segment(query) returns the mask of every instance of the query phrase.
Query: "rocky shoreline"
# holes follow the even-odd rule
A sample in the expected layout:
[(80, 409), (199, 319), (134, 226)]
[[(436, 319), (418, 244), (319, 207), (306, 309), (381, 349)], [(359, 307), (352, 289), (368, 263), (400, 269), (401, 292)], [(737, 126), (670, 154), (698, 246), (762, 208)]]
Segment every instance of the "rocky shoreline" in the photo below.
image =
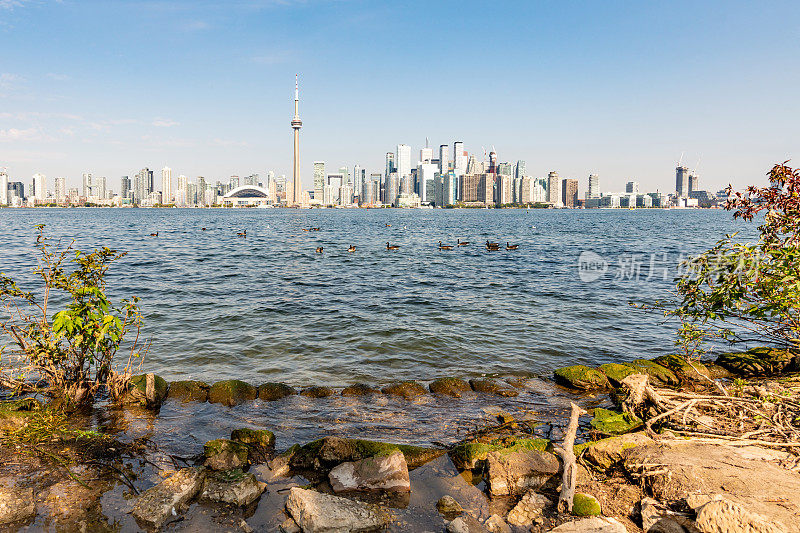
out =
[[(431, 447), (328, 436), (278, 451), (272, 430), (245, 426), (206, 443), (201, 454), (182, 456), (159, 454), (145, 438), (123, 443), (108, 435), (76, 428), (46, 442), (29, 440), (49, 414), (48, 407), (34, 400), (5, 400), (0, 406), (0, 530), (36, 529), (72, 531), (142, 530), (337, 531), (565, 532), (800, 531), (800, 467), (797, 428), (800, 432), (800, 357), (796, 353), (765, 348), (719, 355), (714, 363), (701, 363), (674, 356), (591, 367), (576, 365), (556, 370), (552, 379), (573, 392), (579, 404), (586, 393), (593, 394), (592, 415), (582, 417), (576, 453), (577, 487), (571, 512), (558, 512), (565, 462), (557, 452), (568, 416), (532, 424), (501, 413), (496, 423), (476, 429), (455, 445)], [(297, 395), (313, 399), (387, 395), (409, 403), (430, 394), (457, 399), (470, 394), (501, 398), (518, 396), (523, 380), (441, 378), (427, 384), (400, 381), (380, 388), (365, 383), (337, 389), (321, 385), (298, 390), (284, 383), (249, 384), (235, 379), (208, 384), (196, 381), (167, 382), (151, 373), (135, 377), (125, 402), (133, 408), (156, 412), (164, 401), (207, 402), (233, 407), (250, 401), (275, 402)], [(756, 412), (745, 422), (734, 405)]]

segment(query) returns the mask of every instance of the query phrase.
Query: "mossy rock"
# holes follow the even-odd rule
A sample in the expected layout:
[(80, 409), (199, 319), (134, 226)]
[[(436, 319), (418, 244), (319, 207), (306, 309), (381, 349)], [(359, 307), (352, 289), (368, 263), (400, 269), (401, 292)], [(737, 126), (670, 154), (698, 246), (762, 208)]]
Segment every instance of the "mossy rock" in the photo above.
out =
[(681, 379), (692, 381), (698, 381), (705, 380), (710, 377), (710, 373), (704, 364), (696, 360), (689, 361), (683, 357), (672, 354), (658, 357), (652, 361), (672, 371)]
[(434, 380), (429, 386), (430, 393), (450, 396), (458, 398), (462, 397), (464, 392), (468, 392), (472, 390), (469, 384), (465, 381), (463, 379), (451, 377), (445, 377)]
[(341, 395), (344, 396), (366, 396), (374, 394), (380, 394), (381, 391), (376, 387), (366, 384), (362, 383), (358, 383), (346, 387), (342, 390)]
[(192, 380), (183, 380), (170, 383), (168, 394), (168, 398), (175, 399), (185, 402), (206, 402), (208, 398), (210, 386), (204, 382)]
[(382, 390), (383, 394), (400, 396), (408, 400), (427, 394), (427, 390), (421, 385), (415, 381), (404, 381), (395, 383), (385, 386)]
[(238, 405), (245, 402), (254, 400), (257, 396), (257, 390), (254, 386), (239, 380), (225, 380), (214, 383), (209, 390), (208, 401), (211, 403), (219, 403), (230, 407)]
[(652, 383), (672, 387), (680, 386), (680, 380), (674, 372), (659, 364), (646, 359), (637, 359), (627, 364), (635, 368), (641, 373), (648, 375)]
[(599, 368), (606, 376), (611, 384), (617, 387), (621, 386), (623, 380), (630, 375), (638, 373), (638, 370), (631, 366), (626, 364), (612, 363), (608, 363), (600, 366)]
[(621, 413), (597, 407), (594, 411), (594, 416), (590, 423), (598, 431), (606, 435), (619, 435), (630, 432), (642, 426), (643, 424), (642, 420), (635, 416), (628, 413)]
[(469, 383), (472, 389), (476, 392), (505, 397), (515, 397), (519, 395), (519, 391), (507, 383), (491, 378), (483, 378), (481, 379), (471, 379)]
[(292, 387), (284, 383), (274, 383), (270, 382), (262, 384), (258, 388), (258, 398), (264, 401), (276, 401), (291, 395), (296, 395), (297, 391)]
[(248, 461), (252, 464), (260, 464), (268, 461), (274, 452), (275, 440), (274, 434), (268, 430), (258, 430), (247, 428), (241, 428), (232, 431), (231, 436), (231, 440), (246, 445), (249, 451)]
[(458, 468), (466, 470), (474, 470), (482, 467), (491, 452), (499, 451), (504, 454), (525, 450), (535, 450), (545, 452), (552, 452), (553, 448), (552, 444), (548, 439), (536, 438), (523, 438), (507, 441), (497, 440), (489, 442), (473, 441), (460, 443), (451, 450), (450, 455), (453, 462)]
[(335, 437), (327, 437), (310, 442), (303, 446), (296, 446), (292, 448), (289, 463), (293, 468), (304, 469), (313, 469), (324, 473), (340, 463), (356, 461), (370, 457), (387, 456), (399, 450), (403, 453), (409, 468), (414, 468), (446, 453), (444, 450), (358, 439), (346, 439)]
[(248, 461), (249, 449), (245, 444), (231, 440), (225, 439), (216, 439), (205, 443), (204, 448), (205, 465), (214, 470), (224, 471), (243, 467), (247, 465)]
[(609, 383), (604, 373), (598, 370), (590, 368), (584, 365), (573, 365), (555, 370), (554, 375), (555, 381), (560, 384), (574, 389), (583, 390), (594, 390), (598, 389), (609, 388)]
[(643, 432), (636, 432), (589, 442), (574, 446), (574, 452), (576, 456), (582, 456), (583, 460), (594, 465), (604, 472), (623, 460), (623, 455), (626, 450), (643, 446), (653, 445), (654, 441)]
[(301, 391), (299, 395), (303, 396), (316, 399), (323, 398), (331, 396), (335, 394), (335, 392), (332, 388), (324, 386), (311, 386)]
[(402, 444), (398, 444), (397, 447), (404, 455), (408, 468), (412, 469), (423, 465), (447, 453), (446, 450), (434, 448), (429, 448)]
[(154, 397), (152, 402), (148, 402), (146, 395), (147, 379), (147, 374), (131, 376), (128, 393), (123, 398), (123, 403), (158, 406), (165, 400), (168, 394), (169, 385), (164, 379), (159, 376), (154, 374)]
[(716, 363), (734, 374), (747, 377), (756, 376), (765, 376), (779, 374), (783, 372), (796, 370), (800, 361), (797, 354), (792, 351), (763, 347), (749, 350), (745, 352), (737, 352), (723, 353), (717, 358)]
[(573, 500), (573, 505), (572, 514), (576, 516), (593, 516), (600, 515), (602, 511), (599, 501), (592, 495), (581, 493), (575, 493)]
[(724, 367), (719, 365), (715, 363), (705, 363), (705, 367), (709, 374), (709, 377), (713, 379), (731, 379), (735, 378), (735, 374), (734, 374)]

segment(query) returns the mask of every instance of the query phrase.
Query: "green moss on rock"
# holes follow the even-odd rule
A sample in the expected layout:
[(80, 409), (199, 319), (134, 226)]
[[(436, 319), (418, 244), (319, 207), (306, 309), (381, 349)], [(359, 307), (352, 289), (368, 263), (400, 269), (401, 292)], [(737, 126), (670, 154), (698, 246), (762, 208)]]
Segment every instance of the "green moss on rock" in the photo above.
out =
[(205, 465), (214, 470), (228, 470), (242, 467), (247, 465), (249, 451), (246, 445), (239, 442), (226, 439), (216, 439), (205, 443), (204, 447)]
[[(149, 405), (146, 396), (147, 378), (146, 374), (132, 376), (129, 385), (129, 392), (123, 396), (123, 403), (132, 404)], [(164, 379), (159, 376), (154, 374), (154, 397), (151, 405), (158, 406), (167, 398), (169, 385)]]
[(600, 366), (599, 368), (606, 376), (611, 384), (617, 387), (621, 386), (623, 380), (630, 375), (639, 372), (635, 368), (629, 365), (616, 363), (608, 363)]
[(357, 383), (344, 388), (341, 393), (342, 396), (365, 396), (375, 394), (380, 394), (381, 391), (376, 387), (363, 383)]
[(711, 376), (704, 364), (696, 360), (689, 361), (683, 357), (672, 354), (658, 357), (652, 360), (656, 363), (672, 371), (680, 378), (692, 381), (703, 380)]
[(499, 451), (504, 455), (523, 450), (535, 450), (545, 452), (552, 452), (553, 448), (552, 444), (548, 439), (536, 438), (524, 438), (520, 439), (513, 439), (505, 441), (498, 439), (490, 442), (472, 441), (460, 443), (451, 450), (450, 455), (453, 462), (460, 469), (474, 470), (482, 466), (491, 452)]
[(627, 364), (637, 369), (641, 373), (647, 374), (652, 382), (671, 387), (678, 386), (680, 381), (676, 374), (667, 368), (647, 359), (637, 359)]
[(275, 383), (269, 382), (263, 384), (258, 387), (258, 398), (264, 401), (276, 401), (289, 396), (297, 394), (297, 391), (292, 387), (284, 383)]
[(303, 396), (316, 399), (323, 398), (331, 396), (335, 394), (335, 392), (332, 388), (324, 386), (311, 386), (301, 391), (299, 395)]
[(254, 386), (239, 380), (225, 380), (214, 383), (209, 390), (208, 402), (213, 403), (219, 403), (231, 407), (245, 402), (254, 400), (257, 396), (257, 390)]
[(630, 432), (643, 425), (642, 420), (635, 416), (627, 413), (621, 413), (597, 407), (594, 411), (594, 417), (590, 422), (593, 427), (605, 435), (619, 435)]
[(471, 379), (469, 383), (472, 389), (476, 392), (505, 397), (516, 397), (519, 393), (517, 389), (506, 383), (499, 380), (488, 378), (484, 378), (480, 379)]
[(468, 392), (472, 390), (469, 384), (462, 379), (453, 377), (445, 377), (437, 379), (430, 384), (429, 387), (430, 392), (434, 394), (445, 395), (460, 398), (464, 392)]
[(421, 385), (415, 381), (406, 381), (393, 383), (384, 387), (381, 391), (385, 394), (390, 395), (400, 396), (408, 400), (418, 397), (427, 393), (426, 389)]
[(609, 383), (604, 373), (598, 370), (590, 368), (584, 365), (574, 365), (554, 370), (554, 379), (560, 384), (574, 389), (583, 390), (592, 390), (605, 388), (609, 388)]
[(772, 375), (797, 369), (800, 358), (797, 354), (791, 351), (763, 347), (749, 350), (745, 352), (737, 352), (723, 353), (717, 358), (716, 363), (734, 374), (747, 377)]
[(185, 402), (207, 402), (210, 386), (204, 382), (192, 380), (183, 380), (170, 383), (168, 394), (168, 398), (175, 399)]
[(573, 500), (573, 505), (572, 514), (576, 516), (591, 516), (600, 515), (602, 511), (599, 501), (594, 496), (582, 493), (575, 493)]
[(240, 428), (232, 431), (231, 436), (231, 440), (249, 445), (267, 447), (274, 447), (275, 439), (273, 432), (266, 430), (259, 430), (247, 428)]
[(356, 461), (370, 457), (387, 456), (399, 450), (403, 453), (409, 468), (414, 468), (444, 454), (444, 450), (358, 439), (346, 439), (335, 437), (325, 437), (300, 446), (293, 447), (290, 456), (289, 462), (292, 467), (303, 469), (315, 469), (323, 472), (343, 462), (349, 462)]

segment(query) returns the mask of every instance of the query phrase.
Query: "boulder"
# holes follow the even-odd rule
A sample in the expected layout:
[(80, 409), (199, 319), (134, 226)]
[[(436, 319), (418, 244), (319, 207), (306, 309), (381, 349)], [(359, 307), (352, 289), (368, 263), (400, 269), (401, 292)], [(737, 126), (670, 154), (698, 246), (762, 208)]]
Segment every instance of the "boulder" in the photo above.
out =
[(756, 348), (743, 352), (722, 353), (715, 362), (734, 374), (742, 376), (763, 376), (777, 374), (796, 367), (797, 354), (791, 351), (771, 348)]
[(491, 496), (516, 495), (524, 494), (530, 489), (537, 489), (541, 487), (554, 476), (558, 474), (560, 467), (559, 461), (553, 454), (530, 449), (510, 452), (504, 451), (495, 451), (488, 454), (487, 461), (487, 485)]
[(296, 395), (297, 391), (292, 387), (284, 383), (277, 382), (279, 383), (268, 382), (259, 386), (257, 390), (257, 395), (260, 400), (265, 401), (276, 401), (291, 395)]
[(298, 524), (294, 520), (294, 519), (290, 517), (285, 520), (279, 527), (280, 533), (302, 533), (302, 531)]
[(554, 371), (554, 378), (557, 383), (570, 388), (581, 390), (593, 390), (607, 388), (609, 387), (609, 382), (605, 375), (601, 371), (590, 368), (584, 365), (575, 365), (561, 368)]
[(303, 446), (298, 446), (286, 452), (289, 457), (289, 466), (298, 469), (312, 469), (326, 472), (331, 468), (343, 462), (351, 462), (379, 455), (387, 455), (396, 450), (403, 452), (408, 468), (414, 468), (446, 453), (445, 450), (420, 447), (408, 445), (399, 445), (359, 439), (347, 439), (336, 437), (326, 437), (309, 443)]
[(286, 507), (291, 516), (300, 527), (304, 533), (339, 533), (375, 531), (387, 525), (393, 518), (392, 514), (381, 507), (297, 487), (292, 487), (286, 502)]
[(248, 505), (258, 499), (266, 487), (265, 483), (259, 482), (253, 473), (245, 473), (240, 469), (235, 469), (222, 472), (209, 473), (206, 477), (200, 497), (206, 500), (234, 505), (242, 507)]
[(599, 368), (606, 376), (611, 384), (616, 387), (620, 387), (624, 379), (630, 375), (638, 372), (639, 371), (630, 365), (615, 363), (608, 363), (600, 366)]
[(706, 381), (711, 375), (705, 365), (698, 360), (689, 360), (678, 355), (671, 354), (654, 358), (654, 362), (672, 371), (681, 379), (691, 381)]
[(425, 395), (427, 392), (425, 388), (415, 381), (404, 381), (395, 383), (385, 386), (382, 390), (383, 394), (399, 396), (405, 399), (410, 400), (419, 396)]
[(713, 496), (699, 495), (692, 495), (687, 498), (687, 504), (697, 513), (695, 525), (703, 533), (714, 533), (718, 532), (733, 533), (786, 533), (791, 530), (798, 530), (794, 521), (790, 530), (789, 524), (774, 523), (771, 518), (752, 511), (718, 494)]
[(332, 388), (324, 386), (312, 386), (302, 390), (300, 393), (301, 396), (317, 399), (324, 398), (331, 396), (335, 394), (335, 392)]
[(332, 489), (336, 493), (352, 491), (377, 491), (410, 492), (410, 483), (408, 469), (403, 453), (398, 449), (387, 455), (378, 455), (352, 462), (344, 462), (333, 468), (328, 475)]
[(434, 394), (445, 395), (458, 398), (462, 397), (463, 393), (468, 392), (472, 390), (469, 384), (460, 378), (448, 377), (437, 379), (430, 384), (429, 387), (430, 392)]
[[(640, 503), (640, 513), (642, 521), (642, 530), (646, 533), (684, 533), (693, 530), (687, 518), (678, 515), (656, 500), (649, 498), (643, 498)], [(685, 528), (683, 524), (687, 524)]]
[(268, 430), (258, 430), (247, 428), (232, 430), (231, 436), (231, 440), (246, 445), (248, 449), (248, 459), (251, 464), (259, 464), (268, 461), (274, 452), (275, 440), (274, 434)]
[(453, 462), (458, 468), (463, 469), (475, 470), (483, 467), (489, 454), (494, 451), (503, 451), (508, 452), (531, 449), (541, 451), (552, 451), (552, 444), (548, 439), (538, 438), (523, 438), (503, 441), (483, 442), (475, 440), (461, 443), (454, 447), (450, 453), (450, 456)]
[(591, 516), (600, 515), (602, 511), (599, 501), (592, 495), (581, 493), (574, 493), (572, 514), (576, 516)]
[(436, 505), (437, 511), (447, 519), (451, 519), (461, 514), (464, 510), (460, 504), (452, 497), (446, 494), (439, 499)]
[(472, 391), (506, 397), (516, 397), (519, 393), (517, 389), (505, 382), (489, 378), (483, 379), (472, 379), (469, 381)]
[(499, 515), (493, 514), (486, 520), (484, 524), (487, 530), (491, 533), (512, 533), (511, 529), (506, 521)]
[(129, 384), (129, 388), (127, 393), (123, 395), (122, 403), (131, 404), (139, 404), (146, 407), (155, 408), (159, 407), (167, 397), (169, 385), (163, 378), (154, 374), (148, 374), (132, 376)]
[(135, 501), (131, 512), (140, 526), (159, 530), (166, 522), (185, 510), (191, 500), (195, 498), (200, 491), (206, 475), (205, 469), (201, 467), (183, 468), (166, 480), (140, 494)]
[(540, 517), (544, 509), (552, 504), (552, 501), (546, 497), (530, 489), (509, 513), (507, 517), (507, 522), (512, 525), (519, 526), (530, 526), (536, 518)]
[(650, 382), (656, 385), (661, 385), (670, 387), (674, 387), (680, 385), (680, 380), (675, 373), (667, 368), (647, 359), (637, 359), (627, 364), (638, 370), (639, 373), (647, 374), (650, 378)]
[(248, 447), (242, 443), (226, 439), (217, 439), (205, 443), (204, 447), (205, 465), (213, 470), (224, 471), (243, 467), (247, 465), (249, 452)]
[(583, 458), (594, 465), (598, 466), (604, 471), (623, 460), (623, 452), (640, 446), (644, 446), (654, 444), (654, 441), (643, 432), (637, 432), (615, 437), (612, 437), (588, 443), (583, 449)]
[(184, 380), (170, 383), (168, 393), (168, 398), (179, 400), (183, 402), (207, 402), (210, 386), (204, 382), (193, 380)]
[(644, 422), (634, 415), (627, 413), (621, 413), (601, 408), (594, 408), (594, 416), (590, 423), (596, 430), (605, 435), (619, 435), (628, 433), (642, 426)]
[(565, 523), (558, 526), (550, 530), (549, 533), (627, 533), (625, 526), (614, 518), (602, 517), (591, 517)]
[(209, 390), (208, 402), (213, 403), (219, 403), (230, 407), (238, 405), (245, 402), (254, 400), (257, 396), (257, 390), (254, 386), (239, 380), (225, 380), (214, 383)]
[(373, 394), (379, 394), (380, 390), (376, 387), (367, 384), (361, 383), (357, 383), (344, 388), (341, 393), (342, 396), (365, 396)]
[(488, 533), (486, 527), (469, 514), (463, 513), (448, 524), (446, 529), (448, 533)]
[(8, 524), (30, 520), (36, 516), (36, 500), (33, 488), (25, 489), (14, 487), (0, 487), (0, 525)]

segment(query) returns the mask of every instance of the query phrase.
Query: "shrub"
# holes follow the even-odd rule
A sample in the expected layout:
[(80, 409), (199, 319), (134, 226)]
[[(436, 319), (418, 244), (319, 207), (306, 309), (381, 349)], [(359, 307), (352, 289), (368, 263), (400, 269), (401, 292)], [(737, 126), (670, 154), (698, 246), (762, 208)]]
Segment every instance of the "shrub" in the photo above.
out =
[[(137, 298), (124, 299), (117, 306), (107, 298), (105, 277), (111, 264), (126, 255), (106, 247), (86, 253), (73, 249), (74, 242), (65, 247), (45, 236), (43, 224), (37, 228), (36, 247), (40, 255), (34, 273), (41, 281), (41, 290), (36, 293), (22, 290), (13, 279), (0, 272), (0, 328), (11, 341), (11, 367), (0, 374), (2, 384), (19, 392), (43, 392), (57, 400), (66, 408), (73, 409), (93, 402), (99, 391), (104, 388), (115, 400), (128, 386), (134, 360), (142, 358), (148, 345), (138, 343), (141, 320)], [(128, 332), (135, 332), (135, 340), (129, 343), (130, 353), (124, 366), (116, 365), (114, 359)], [(63, 294), (67, 305), (53, 314), (51, 306), (57, 293)]]

